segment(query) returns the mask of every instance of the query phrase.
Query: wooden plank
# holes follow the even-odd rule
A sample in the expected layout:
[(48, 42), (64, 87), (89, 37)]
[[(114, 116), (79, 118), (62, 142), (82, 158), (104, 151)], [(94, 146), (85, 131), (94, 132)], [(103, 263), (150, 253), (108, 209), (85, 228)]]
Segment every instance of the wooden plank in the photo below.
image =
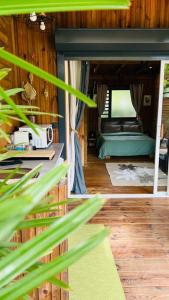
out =
[(116, 264), (118, 271), (127, 272), (138, 272), (138, 269), (140, 273), (142, 272), (144, 273), (145, 271), (149, 273), (155, 273), (163, 272), (168, 274), (169, 272), (169, 262), (167, 258), (166, 258), (162, 260), (158, 258), (157, 259), (153, 258), (152, 259), (142, 258), (134, 258), (130, 259), (116, 259)]
[(166, 300), (169, 298), (169, 288), (164, 286), (165, 287), (154, 286), (156, 287), (126, 287), (124, 288), (126, 296), (126, 299), (129, 300)]
[[(138, 270), (138, 272), (131, 273), (133, 272), (125, 272), (125, 274), (124, 275), (121, 271), (120, 276), (124, 287), (128, 287), (132, 286), (136, 287), (143, 286), (147, 287), (154, 286), (164, 286), (169, 287), (169, 271), (168, 273), (164, 273), (158, 272), (160, 273), (155, 272), (153, 273), (141, 272), (141, 274)], [(160, 281), (159, 279), (160, 277)]]
[[(169, 205), (169, 198), (164, 199), (156, 198), (154, 199), (112, 199), (108, 200), (104, 207), (91, 221), (91, 223), (97, 223), (106, 225), (110, 231), (110, 236), (109, 238), (113, 256), (120, 276), (127, 300), (154, 300), (158, 299), (165, 300), (169, 298), (169, 263), (168, 259), (169, 235), (169, 228), (167, 218), (163, 217), (163, 213), (167, 216)], [(140, 219), (149, 224), (137, 224), (138, 215), (140, 215)], [(125, 214), (130, 219), (128, 223), (126, 223)], [(156, 214), (160, 214), (157, 221)]]
[(47, 149), (42, 150), (36, 149), (38, 150), (22, 151), (22, 153), (18, 153), (18, 151), (14, 150), (7, 151), (7, 155), (8, 153), (11, 157), (14, 156), (15, 158), (16, 154), (18, 158), (47, 158), (51, 160), (54, 156), (55, 154), (55, 150), (51, 150)]

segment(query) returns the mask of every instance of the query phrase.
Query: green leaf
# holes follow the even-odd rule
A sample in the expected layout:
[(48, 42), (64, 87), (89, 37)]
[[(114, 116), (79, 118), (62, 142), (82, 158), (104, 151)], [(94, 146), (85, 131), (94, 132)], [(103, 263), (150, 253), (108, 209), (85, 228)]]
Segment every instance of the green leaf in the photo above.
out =
[[(34, 183), (30, 185), (18, 196), (17, 195), (13, 198), (8, 197), (8, 201), (0, 201), (0, 212), (1, 210), (0, 219), (0, 240), (3, 241), (9, 238), (12, 234), (15, 228), (25, 217), (41, 200), (52, 188), (54, 186), (65, 176), (68, 170), (68, 166), (65, 162), (59, 166), (53, 169), (42, 177), (40, 178)], [(10, 218), (10, 223), (9, 221)]]
[(41, 284), (45, 281), (61, 272), (67, 268), (79, 259), (88, 252), (98, 245), (108, 234), (108, 230), (104, 229), (98, 234), (77, 246), (60, 257), (47, 264), (45, 264), (27, 275), (22, 279), (16, 282), (8, 287), (1, 289), (0, 295), (0, 299), (7, 300), (13, 300), (18, 299), (22, 296), (26, 294), (34, 288)]
[[(18, 93), (23, 91), (23, 89), (21, 88), (13, 88), (15, 89), (10, 89), (5, 91), (8, 96), (12, 96)], [(1, 100), (4, 98), (0, 97), (0, 101)], [(4, 105), (1, 107), (0, 108), (1, 110)]]
[[(15, 175), (15, 174), (19, 172), (19, 167), (18, 167), (13, 170), (7, 170), (1, 169), (0, 171), (1, 175), (2, 173), (7, 174), (9, 175), (7, 176), (6, 176), (4, 180), (3, 179), (1, 183), (0, 181), (0, 187), (5, 185), (9, 179), (13, 178)], [(1, 198), (0, 200), (2, 200)]]
[(27, 295), (23, 296), (22, 295), (22, 300), (32, 300), (32, 298)]
[[(58, 287), (62, 288), (66, 290), (70, 290), (70, 286), (66, 283), (53, 276), (54, 277), (49, 278), (48, 281), (54, 285)], [(33, 266), (29, 268), (26, 272), (31, 272), (35, 270), (41, 266), (45, 264), (46, 263), (44, 263), (40, 261), (36, 262)]]
[[(6, 51), (2, 48), (0, 48), (0, 57), (8, 61), (33, 74), (53, 84), (59, 88), (63, 89), (63, 90), (67, 91), (72, 94), (85, 103), (90, 107), (96, 107), (96, 103), (88, 97), (81, 92), (68, 85), (63, 81), (53, 75), (52, 75), (41, 69), (33, 65), (14, 55)], [(3, 98), (4, 95), (0, 94)]]
[[(21, 109), (34, 109), (39, 110), (39, 107), (35, 106), (32, 106), (28, 105), (30, 106), (26, 105), (16, 105)], [(4, 104), (0, 106), (0, 109), (4, 110), (2, 109), (8, 109), (12, 110), (11, 106), (9, 105)], [(9, 97), (9, 95), (8, 91), (10, 90), (8, 90), (4, 91), (8, 94)]]
[(4, 69), (0, 69), (0, 80), (1, 80), (6, 77), (11, 70), (10, 68), (2, 68)]
[(6, 248), (0, 248), (0, 254), (1, 258), (3, 256), (9, 255), (8, 254), (12, 252), (8, 249)]
[(79, 202), (78, 204), (84, 203), (82, 199), (67, 199), (65, 200), (53, 203), (47, 204), (48, 205), (42, 204), (44, 205), (39, 205), (30, 212), (30, 214), (34, 214), (46, 212), (54, 212), (58, 210), (59, 210), (61, 209), (57, 207), (59, 206), (68, 205), (70, 204)]
[(63, 281), (53, 277), (51, 278), (49, 278), (48, 281), (49, 281), (54, 285), (62, 289), (66, 290), (70, 290), (71, 289), (69, 285)]
[(4, 88), (0, 87), (0, 95), (11, 107), (20, 118), (31, 128), (32, 128), (35, 133), (38, 133), (34, 124), (26, 117), (22, 111), (14, 102), (6, 93), (3, 89)]
[(6, 141), (10, 143), (10, 139), (8, 134), (1, 128), (0, 129), (0, 138), (4, 138)]
[(0, 174), (11, 174), (14, 170), (14, 175), (16, 173), (21, 174), (25, 174), (26, 171), (24, 171), (18, 167), (19, 168), (14, 169), (16, 170), (10, 169), (0, 169)]
[[(8, 200), (9, 201), (1, 201), (0, 204), (0, 210), (1, 212), (0, 217), (0, 221), (5, 220), (7, 221), (9, 217), (14, 218), (15, 218), (19, 215), (23, 215), (23, 216), (31, 211), (47, 193), (47, 192), (51, 190), (53, 186), (59, 182), (66, 174), (68, 169), (68, 165), (64, 163), (59, 166), (53, 169), (42, 177), (38, 179), (33, 183), (26, 188), (21, 194), (13, 199), (12, 201), (12, 197), (8, 197)], [(37, 173), (37, 171), (41, 165), (39, 165), (34, 169), (24, 176), (22, 177), (20, 181), (18, 181), (17, 189), (31, 176), (36, 173)], [(15, 185), (11, 187), (16, 190), (16, 189)], [(21, 200), (22, 198), (26, 199), (22, 201)], [(0, 227), (0, 231), (1, 233), (1, 229)]]
[(0, 11), (0, 15), (5, 15), (31, 13), (35, 11), (36, 12), (55, 12), (74, 11), (89, 10), (118, 9), (123, 9), (128, 8), (130, 4), (129, 0), (94, 0), (71, 0), (63, 0), (65, 1), (59, 0), (47, 0), (49, 1), (41, 0), (42, 1), (36, 0), (27, 2), (26, 0), (22, 0), (22, 6), (20, 0), (1, 0)]
[[(22, 187), (31, 179), (39, 172), (42, 167), (42, 164), (37, 165), (36, 167), (26, 174), (21, 178), (17, 180), (15, 184), (9, 185), (9, 187), (5, 194), (3, 195), (1, 195), (1, 199), (0, 200), (2, 201), (10, 197), (19, 190), (21, 190)], [(15, 173), (15, 170), (14, 171)]]
[(31, 219), (23, 221), (17, 226), (17, 229), (22, 230), (20, 229), (25, 229), (37, 227), (49, 226), (50, 225), (55, 221), (60, 218), (60, 217), (55, 216), (57, 217), (50, 217), (34, 219)]
[(103, 204), (103, 200), (97, 197), (95, 197), (88, 200), (81, 205), (77, 207), (66, 215), (56, 221), (51, 225), (47, 229), (31, 240), (30, 240), (22, 245), (16, 250), (5, 257), (0, 262), (0, 288), (7, 284), (13, 279), (31, 266), (39, 259), (52, 249), (53, 247), (58, 245), (64, 240), (73, 232), (80, 227), (85, 223), (101, 208)]
[(20, 243), (12, 242), (0, 242), (0, 248), (6, 248), (17, 247), (19, 244)]
[(66, 162), (63, 163), (57, 167), (52, 169), (52, 170), (36, 181), (33, 185), (29, 186), (23, 194), (23, 195), (31, 197), (34, 199), (34, 207), (47, 193), (47, 192), (51, 190), (56, 184), (60, 182), (61, 179), (66, 176), (69, 166)]
[(2, 154), (0, 154), (0, 161), (1, 161), (11, 158), (15, 157), (20, 156), (21, 152), (21, 151), (16, 152), (18, 153), (14, 153), (12, 154), (7, 152)]

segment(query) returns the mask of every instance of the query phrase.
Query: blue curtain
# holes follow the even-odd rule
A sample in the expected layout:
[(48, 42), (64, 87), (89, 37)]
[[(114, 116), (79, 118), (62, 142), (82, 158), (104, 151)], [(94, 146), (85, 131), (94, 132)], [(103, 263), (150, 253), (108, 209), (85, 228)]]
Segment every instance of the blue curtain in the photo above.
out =
[[(76, 129), (74, 141), (75, 145), (75, 171), (74, 182), (72, 192), (76, 194), (83, 194), (87, 192), (84, 176), (82, 164), (81, 153), (81, 149), (78, 137), (78, 133), (77, 133), (81, 123), (83, 116), (85, 105), (84, 103), (78, 100), (78, 109), (76, 119)], [(85, 94), (87, 94), (88, 89), (89, 77), (89, 63), (85, 62), (82, 62), (81, 69), (81, 77), (80, 90)]]

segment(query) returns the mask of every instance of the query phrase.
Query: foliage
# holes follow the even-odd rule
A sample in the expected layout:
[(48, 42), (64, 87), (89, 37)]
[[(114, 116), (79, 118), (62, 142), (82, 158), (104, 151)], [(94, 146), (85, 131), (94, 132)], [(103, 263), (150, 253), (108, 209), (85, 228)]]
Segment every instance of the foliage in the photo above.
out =
[[(32, 65), (32, 64), (27, 62), (20, 58), (6, 51), (2, 48), (0, 48), (0, 57), (5, 60), (16, 65), (29, 72), (53, 84), (57, 87), (67, 91), (75, 96), (85, 103), (90, 107), (94, 107), (97, 105), (91, 99), (79, 91), (68, 85), (63, 81), (56, 77), (37, 67)], [(1, 89), (0, 91), (0, 96), (1, 94)]]
[(25, 13), (40, 12), (44, 11), (47, 12), (53, 12), (76, 11), (81, 11), (95, 9), (99, 10), (100, 9), (123, 9), (128, 8), (130, 4), (130, 0), (91, 0), (63, 0), (65, 1), (59, 0), (52, 0), (48, 1), (44, 0), (38, 1), (40, 0), (30, 0), (29, 3), (25, 0), (8, 0), (8, 2), (5, 0), (1, 0), (0, 9), (0, 15), (22, 14)]
[[(69, 202), (68, 200), (61, 203), (50, 203), (49, 198), (44, 199), (47, 194), (66, 174), (68, 170), (68, 165), (65, 163), (53, 169), (43, 177), (30, 184), (30, 180), (40, 171), (41, 164), (14, 183), (8, 181), (13, 177), (18, 169), (8, 173), (6, 178), (0, 182), (0, 256), (0, 299), (17, 299), (26, 295), (33, 289), (47, 280), (56, 285), (62, 288), (69, 289), (67, 284), (55, 278), (55, 276), (66, 268), (95, 246), (107, 235), (107, 231), (103, 230), (98, 235), (69, 251), (62, 256), (55, 259), (49, 263), (43, 264), (38, 261), (62, 242), (74, 231), (86, 222), (99, 210), (104, 201), (96, 197), (87, 201), (63, 217), (50, 217), (35, 219), (34, 217), (35, 213), (57, 212), (58, 206)], [(16, 89), (5, 91), (0, 87), (1, 102), (0, 109), (0, 123), (11, 123), (12, 119), (21, 120), (33, 128), (34, 126), (24, 114), (29, 114), (29, 110), (33, 108), (33, 113), (38, 112), (36, 107), (31, 107), (16, 105), (9, 96), (22, 91), (20, 89)], [(11, 238), (15, 235), (16, 231), (26, 228), (40, 227), (47, 226), (47, 229), (31, 240), (22, 244), (11, 242)], [(9, 70), (3, 68), (0, 72), (0, 78), (2, 79), (8, 74)], [(1, 135), (8, 140), (8, 136), (1, 128)], [(26, 276), (16, 281), (16, 277), (23, 274)], [(0, 159), (3, 160), (8, 156), (1, 154)], [(10, 249), (15, 246), (15, 250)]]
[(164, 77), (163, 86), (164, 88), (169, 87), (169, 64), (167, 63), (166, 62), (164, 69)]

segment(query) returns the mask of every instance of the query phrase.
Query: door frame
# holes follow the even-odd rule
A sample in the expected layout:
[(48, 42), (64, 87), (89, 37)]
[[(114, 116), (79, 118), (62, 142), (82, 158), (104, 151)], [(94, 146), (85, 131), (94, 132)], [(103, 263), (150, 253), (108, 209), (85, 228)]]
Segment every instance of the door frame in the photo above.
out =
[[(100, 29), (83, 29), (57, 28), (55, 34), (55, 40), (57, 55), (57, 74), (60, 79), (65, 80), (65, 73), (64, 64), (65, 60), (124, 60), (154, 61), (156, 60), (161, 62), (161, 65), (163, 61), (168, 61), (169, 57), (169, 43), (168, 41), (169, 29)], [(158, 151), (160, 132), (159, 127), (160, 121), (159, 110), (158, 111), (158, 123), (156, 143), (156, 150), (155, 161), (156, 165), (155, 172), (155, 186), (152, 194), (101, 194), (105, 198), (141, 198), (164, 197), (168, 196), (168, 193), (164, 192), (157, 192), (158, 161), (157, 158), (159, 153)], [(59, 141), (65, 144), (63, 157), (69, 159), (66, 154), (66, 149), (68, 149), (68, 138), (67, 134), (66, 123), (64, 119), (59, 119)], [(65, 94), (60, 88), (58, 91), (58, 102), (59, 114), (65, 117), (65, 113), (69, 107), (66, 107), (68, 100), (64, 102)], [(160, 110), (162, 103), (162, 81), (161, 76), (163, 71), (163, 67), (161, 67), (160, 75), (159, 101), (158, 106)], [(89, 198), (93, 196), (89, 194), (77, 195), (71, 194), (68, 187), (68, 195), (72, 198)]]
[[(154, 161), (155, 165), (154, 178), (153, 193), (145, 194), (102, 194), (100, 195), (106, 199), (121, 198), (144, 198), (167, 197), (169, 194), (169, 186), (168, 184), (167, 191), (168, 192), (158, 192), (158, 181), (159, 159), (160, 137), (161, 121), (162, 117), (163, 95), (163, 87), (164, 71), (164, 67), (165, 63), (169, 63), (169, 60), (159, 60), (160, 62), (160, 78), (159, 85), (158, 106), (157, 118), (156, 129), (156, 138), (155, 155), (155, 159)], [(69, 144), (70, 128), (68, 125), (69, 123), (69, 106), (68, 95), (69, 94), (65, 93), (65, 108), (66, 112), (67, 112), (65, 117), (66, 123), (66, 139)], [(70, 174), (68, 171), (68, 197), (71, 198), (89, 198), (93, 197), (93, 194), (72, 194), (70, 190)], [(67, 84), (68, 82), (68, 75), (65, 67), (65, 80)], [(69, 152), (67, 146), (67, 160), (69, 164), (70, 162)], [(65, 66), (67, 63), (68, 59), (65, 60)], [(124, 60), (124, 61), (129, 59), (127, 58), (122, 60)], [(111, 61), (116, 60), (115, 58)]]
[(169, 177), (168, 175), (167, 182), (167, 191), (165, 192), (159, 192), (158, 189), (158, 181), (159, 163), (160, 145), (160, 135), (162, 119), (163, 103), (163, 86), (165, 71), (165, 64), (169, 64), (169, 60), (161, 60), (160, 74), (159, 93), (158, 109), (156, 133), (156, 141), (155, 160), (155, 168), (154, 181), (154, 185), (153, 194), (160, 196), (158, 197), (165, 195), (163, 196), (168, 197), (169, 195)]

